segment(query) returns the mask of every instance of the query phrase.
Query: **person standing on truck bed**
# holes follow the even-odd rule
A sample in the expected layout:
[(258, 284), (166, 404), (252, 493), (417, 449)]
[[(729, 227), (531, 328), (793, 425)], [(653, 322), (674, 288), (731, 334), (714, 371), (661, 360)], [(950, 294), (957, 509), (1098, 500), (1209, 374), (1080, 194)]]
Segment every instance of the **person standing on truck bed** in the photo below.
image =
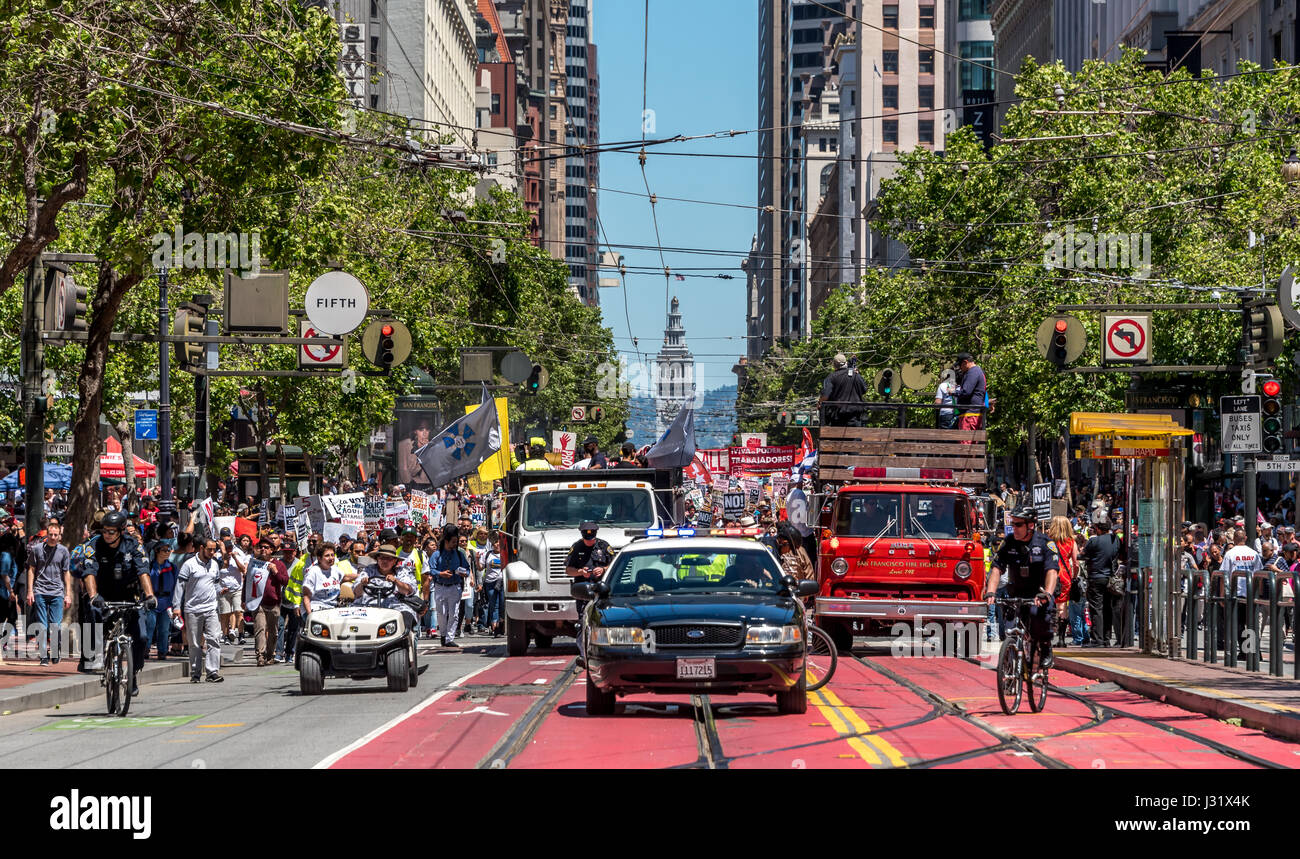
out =
[(982, 428), (982, 419), (986, 396), (986, 380), (984, 372), (975, 362), (972, 354), (963, 352), (957, 356), (957, 367), (959, 371), (960, 383), (956, 396), (959, 414), (958, 428), (962, 430), (977, 430)]
[[(597, 536), (598, 530), (597, 522), (588, 520), (581, 523), (579, 528), (581, 539), (572, 544), (566, 562), (566, 574), (576, 581), (595, 582), (603, 575), (613, 558), (613, 551), (608, 543)], [(583, 639), (583, 616), (587, 600), (577, 600), (577, 620), (575, 624), (575, 635), (580, 651), (585, 661), (585, 645)]]
[(1032, 507), (1022, 507), (1012, 512), (1012, 534), (1005, 539), (993, 557), (992, 569), (986, 584), (986, 598), (990, 603), (996, 599), (999, 581), (1003, 571), (1008, 571), (1007, 597), (1036, 600), (1035, 604), (1021, 606), (1020, 611), (1031, 638), (1038, 646), (1042, 668), (1050, 668), (1052, 664), (1052, 639), (1055, 622), (1053, 595), (1056, 587), (1059, 567), (1056, 545), (1045, 536), (1036, 532), (1037, 515)]
[(849, 367), (845, 354), (837, 353), (832, 360), (833, 371), (825, 378), (818, 403), (819, 407), (825, 404), (825, 425), (862, 427), (862, 408), (852, 404), (863, 402), (862, 398), (867, 389), (866, 381), (854, 368)]
[(525, 471), (544, 470), (553, 470), (552, 466), (545, 456), (545, 441), (539, 437), (532, 437), (530, 441), (530, 453), (528, 459), (515, 470)]

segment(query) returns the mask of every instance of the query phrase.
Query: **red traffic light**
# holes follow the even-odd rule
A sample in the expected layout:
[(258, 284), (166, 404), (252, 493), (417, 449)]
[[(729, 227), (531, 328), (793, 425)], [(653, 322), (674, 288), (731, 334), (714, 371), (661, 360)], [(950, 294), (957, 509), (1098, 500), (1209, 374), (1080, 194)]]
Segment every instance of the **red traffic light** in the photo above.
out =
[(382, 336), (387, 337), (391, 337), (394, 332), (394, 327), (390, 324), (386, 324), (381, 327), (381, 332)]
[(1059, 319), (1055, 321), (1055, 330), (1062, 333), (1066, 332), (1068, 327), (1068, 322), (1064, 319)]
[(1279, 381), (1275, 380), (1268, 380), (1263, 383), (1262, 388), (1264, 395), (1271, 397), (1279, 396), (1281, 392), (1281, 385)]

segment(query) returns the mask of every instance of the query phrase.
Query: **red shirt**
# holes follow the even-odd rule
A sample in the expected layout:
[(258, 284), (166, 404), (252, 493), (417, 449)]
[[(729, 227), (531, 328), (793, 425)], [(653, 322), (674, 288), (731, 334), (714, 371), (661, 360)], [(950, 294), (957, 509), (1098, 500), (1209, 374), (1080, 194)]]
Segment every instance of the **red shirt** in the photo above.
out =
[(1055, 600), (1058, 605), (1067, 603), (1075, 565), (1077, 552), (1077, 544), (1071, 538), (1064, 543), (1056, 542), (1059, 557), (1058, 568), (1058, 588)]

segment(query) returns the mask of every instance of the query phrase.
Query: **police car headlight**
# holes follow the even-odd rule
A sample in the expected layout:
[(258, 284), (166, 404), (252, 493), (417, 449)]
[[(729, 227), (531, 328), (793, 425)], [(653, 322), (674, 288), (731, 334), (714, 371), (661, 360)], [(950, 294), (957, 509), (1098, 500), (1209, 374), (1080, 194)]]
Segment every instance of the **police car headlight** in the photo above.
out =
[(961, 561), (956, 566), (954, 571), (957, 577), (961, 579), (968, 578), (971, 574), (972, 568), (969, 562)]
[(380, 628), (377, 633), (377, 637), (384, 637), (394, 635), (397, 633), (397, 628), (398, 626), (396, 621), (389, 621)]
[(796, 644), (803, 640), (802, 629), (799, 625), (787, 625), (783, 626), (760, 626), (750, 627), (746, 633), (746, 644), (765, 645)]
[(642, 645), (645, 640), (645, 630), (638, 627), (597, 627), (592, 630), (591, 643), (600, 646), (621, 646)]
[(330, 635), (328, 627), (322, 623), (316, 622), (312, 622), (310, 626), (311, 635), (318, 637), (329, 637)]
[(842, 575), (846, 574), (848, 567), (847, 561), (842, 558), (836, 558), (831, 564), (831, 571), (836, 575)]

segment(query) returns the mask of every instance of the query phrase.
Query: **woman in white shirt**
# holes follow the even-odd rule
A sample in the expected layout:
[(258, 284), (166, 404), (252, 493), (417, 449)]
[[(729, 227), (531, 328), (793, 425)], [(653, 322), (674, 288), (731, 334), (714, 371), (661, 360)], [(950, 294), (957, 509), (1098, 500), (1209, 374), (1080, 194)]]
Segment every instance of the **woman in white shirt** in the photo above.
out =
[[(252, 552), (252, 537), (244, 533), (230, 550), (229, 556), (219, 582), (218, 609), (225, 642), (229, 644), (244, 644), (243, 623), (243, 605), (242, 600), (243, 580)], [(228, 529), (222, 529), (222, 542), (230, 545), (230, 537)]]

